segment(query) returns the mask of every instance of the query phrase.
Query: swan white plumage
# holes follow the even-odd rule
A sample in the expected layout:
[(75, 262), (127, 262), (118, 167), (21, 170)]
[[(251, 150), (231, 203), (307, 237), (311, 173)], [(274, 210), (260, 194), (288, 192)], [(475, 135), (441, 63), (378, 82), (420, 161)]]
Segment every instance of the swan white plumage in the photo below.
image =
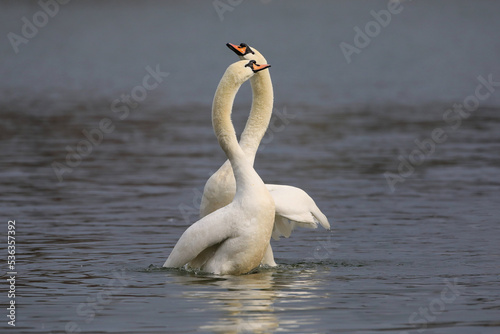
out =
[(275, 212), (274, 202), (266, 187), (239, 145), (231, 119), (231, 112), (235, 96), (240, 86), (256, 72), (271, 66), (266, 64), (257, 65), (255, 61), (240, 60), (228, 67), (217, 88), (212, 107), (212, 121), (215, 134), (221, 147), (229, 159), (234, 174), (236, 187), (234, 198), (228, 205), (221, 208), (204, 217), (189, 227), (180, 238), (164, 264), (164, 267), (188, 267), (217, 274), (243, 274), (259, 266), (268, 246), (274, 224)]
[[(331, 229), (327, 218), (317, 206), (313, 199), (304, 191), (298, 187), (270, 184), (265, 184), (273, 198), (276, 205), (275, 220), (272, 237), (278, 240), (280, 236), (289, 237), (295, 226), (315, 228), (320, 224), (327, 229)], [(253, 97), (250, 114), (240, 139), (240, 145), (252, 165), (253, 165), (258, 148), (270, 122), (273, 106), (273, 89), (269, 71), (263, 71), (256, 74), (250, 79)], [(230, 162), (226, 161), (206, 182), (200, 208), (200, 218), (232, 202), (236, 189), (235, 182)], [(260, 52), (243, 43), (239, 45), (229, 44), (226, 45), (242, 59), (249, 60), (254, 60), (261, 64), (268, 63)], [(272, 266), (276, 266), (270, 242), (261, 264)]]

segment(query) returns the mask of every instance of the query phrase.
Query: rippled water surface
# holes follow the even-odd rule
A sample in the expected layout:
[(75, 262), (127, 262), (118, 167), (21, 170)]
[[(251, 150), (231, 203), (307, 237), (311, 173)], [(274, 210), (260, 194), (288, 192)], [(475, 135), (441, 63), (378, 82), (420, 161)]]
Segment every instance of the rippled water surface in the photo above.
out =
[[(315, 333), (332, 331), (356, 333), (414, 329), (415, 324), (426, 324), (435, 332), (475, 333), (497, 332), (499, 303), (498, 182), (500, 174), (498, 155), (500, 120), (496, 110), (481, 110), (443, 144), (392, 194), (383, 175), (384, 170), (397, 171), (399, 150), (413, 150), (411, 139), (442, 125), (425, 110), (399, 107), (335, 110), (289, 105), (287, 112), (296, 117), (258, 154), (257, 169), (266, 181), (300, 186), (309, 192), (333, 223), (333, 230), (297, 230), (291, 238), (272, 243), (279, 266), (238, 277), (222, 277), (159, 268), (187, 224), (195, 219), (197, 199), (209, 172), (224, 161), (211, 130), (208, 106), (145, 113), (119, 125), (85, 161), (59, 183), (49, 164), (62, 158), (60, 147), (80, 141), (81, 124), (94, 125), (101, 113), (42, 116), (4, 112), (4, 118), (13, 122), (1, 143), (4, 154), (2, 211), (5, 219), (16, 219), (18, 240), (18, 325), (24, 332), (47, 331), (60, 332), (74, 327), (86, 332), (112, 331), (117, 332), (270, 332), (274, 330)], [(426, 321), (419, 310), (433, 308)]]
[[(6, 59), (0, 91), (1, 211), (5, 235), (7, 221), (16, 219), (17, 273), (16, 282), (17, 328), (9, 327), (3, 314), (2, 331), (25, 333), (239, 333), (499, 333), (500, 321), (500, 209), (498, 197), (500, 186), (500, 98), (496, 90), (459, 124), (443, 121), (445, 111), (475, 92), (479, 75), (499, 81), (498, 62), (488, 61), (499, 42), (486, 42), (497, 29), (486, 29), (496, 9), (479, 0), (476, 8), (460, 1), (450, 8), (435, 7), (444, 17), (440, 21), (426, 2), (413, 2), (387, 30), (348, 67), (336, 44), (353, 38), (352, 26), (366, 22), (374, 5), (331, 2), (316, 7), (297, 3), (287, 8), (279, 0), (240, 5), (221, 23), (212, 5), (146, 3), (143, 7), (127, 1), (121, 6), (71, 3), (14, 57), (9, 45), (2, 45)], [(297, 229), (290, 238), (272, 242), (278, 268), (261, 268), (242, 276), (222, 276), (160, 268), (184, 229), (197, 219), (200, 195), (207, 178), (226, 160), (211, 129), (210, 104), (217, 83), (227, 65), (236, 60), (223, 45), (227, 42), (241, 42), (239, 35), (261, 42), (273, 59), (271, 68), (276, 94), (272, 129), (266, 134), (256, 160), (256, 169), (265, 182), (298, 186), (310, 194), (332, 223), (332, 231)], [(124, 119), (111, 110), (112, 101), (141, 83), (147, 67), (158, 63), (170, 76)], [(411, 30), (423, 20), (441, 34), (454, 34), (455, 18), (465, 18), (460, 29), (475, 31), (477, 40), (460, 30), (453, 39), (417, 34), (414, 52), (395, 48), (410, 40), (400, 34)], [(20, 28), (20, 17), (37, 10), (35, 5), (8, 5), (2, 27), (7, 31)], [(239, 133), (248, 115), (250, 88), (245, 84), (237, 98), (233, 118)], [(94, 134), (92, 150), (80, 160), (66, 155), (73, 150), (86, 150), (84, 130)], [(441, 142), (419, 150), (418, 142), (429, 142), (437, 128), (442, 130)], [(309, 40), (325, 42), (326, 52), (309, 52)], [(460, 49), (460, 35), (485, 48)], [(95, 134), (103, 118), (111, 120), (109, 133)], [(262, 10), (263, 26), (251, 25), (251, 18)], [(311, 21), (313, 34), (291, 23)], [(386, 65), (384, 49), (392, 51), (393, 67)], [(295, 32), (295, 39), (278, 39), (282, 31)], [(449, 59), (436, 65), (425, 56)], [(400, 177), (391, 188), (385, 175)], [(240, 17), (246, 26), (235, 31)], [(8, 287), (2, 271), (2, 291)], [(216, 49), (221, 55), (206, 60)], [(7, 303), (6, 291), (2, 293), (2, 306)], [(449, 47), (455, 54), (441, 53)], [(271, 36), (259, 34), (267, 28)]]

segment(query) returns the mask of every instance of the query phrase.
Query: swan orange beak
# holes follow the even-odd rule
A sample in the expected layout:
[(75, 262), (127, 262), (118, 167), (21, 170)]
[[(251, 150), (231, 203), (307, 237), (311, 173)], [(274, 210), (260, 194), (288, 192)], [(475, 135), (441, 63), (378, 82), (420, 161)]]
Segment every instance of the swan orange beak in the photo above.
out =
[(247, 44), (243, 43), (239, 44), (241, 45), (231, 44), (233, 43), (228, 43), (225, 45), (229, 48), (239, 56), (243, 56), (249, 53), (255, 54), (254, 53), (253, 51)]
[(250, 60), (248, 64), (245, 65), (245, 67), (250, 67), (254, 73), (256, 73), (267, 68), (271, 67), (271, 65), (269, 64), (257, 64), (255, 60)]

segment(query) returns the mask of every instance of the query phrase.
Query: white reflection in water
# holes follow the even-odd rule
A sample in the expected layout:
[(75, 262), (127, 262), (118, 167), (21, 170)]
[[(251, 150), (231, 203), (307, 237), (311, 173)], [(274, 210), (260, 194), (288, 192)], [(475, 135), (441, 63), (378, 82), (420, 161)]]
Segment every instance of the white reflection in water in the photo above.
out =
[[(208, 305), (220, 315), (217, 319), (207, 319), (207, 322), (199, 327), (198, 331), (224, 333), (238, 333), (242, 332), (257, 333), (268, 333), (276, 330), (287, 331), (304, 325), (318, 322), (320, 319), (298, 316), (293, 319), (284, 319), (279, 316), (286, 311), (297, 311), (310, 309), (310, 298), (328, 298), (319, 294), (319, 288), (315, 279), (311, 279), (318, 271), (313, 269), (311, 270), (304, 270), (294, 275), (281, 275), (273, 271), (263, 271), (247, 275), (218, 277), (214, 276), (195, 277), (177, 276), (173, 277), (175, 283), (194, 286), (199, 285), (200, 289), (193, 291), (182, 291), (182, 297), (193, 300), (200, 299), (205, 301), (199, 304)], [(297, 306), (303, 303), (304, 308)], [(286, 305), (290, 302), (294, 305)]]

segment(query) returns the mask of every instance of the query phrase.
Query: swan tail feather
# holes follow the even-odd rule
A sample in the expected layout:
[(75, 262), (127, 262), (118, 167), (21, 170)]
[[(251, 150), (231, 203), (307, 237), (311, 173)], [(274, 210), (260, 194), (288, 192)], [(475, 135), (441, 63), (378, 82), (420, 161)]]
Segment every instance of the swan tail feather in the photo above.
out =
[(295, 227), (295, 222), (291, 221), (284, 217), (277, 215), (275, 217), (275, 221), (272, 234), (272, 238), (275, 240), (279, 240), (280, 237), (283, 236), (287, 238), (290, 236)]
[(311, 213), (317, 225), (318, 222), (322, 227), (323, 227), (328, 230), (330, 230), (331, 227), (327, 217), (322, 212), (315, 204), (314, 207), (311, 208)]
[(327, 218), (317, 206), (315, 202), (306, 192), (299, 188), (291, 186), (267, 184), (266, 185), (272, 196), (275, 202), (276, 214), (274, 227), (272, 237), (277, 240), (280, 236), (289, 237), (293, 230), (298, 226), (304, 228), (308, 228), (315, 229), (320, 225), (329, 231), (330, 224)]

